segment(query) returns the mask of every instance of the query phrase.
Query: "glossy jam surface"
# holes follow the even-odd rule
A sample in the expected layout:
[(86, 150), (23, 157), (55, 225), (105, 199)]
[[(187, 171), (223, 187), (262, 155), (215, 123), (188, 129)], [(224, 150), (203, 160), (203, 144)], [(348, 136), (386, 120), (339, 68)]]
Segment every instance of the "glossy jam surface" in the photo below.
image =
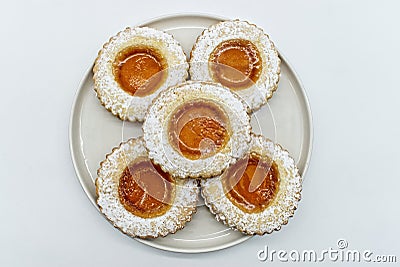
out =
[(211, 54), (209, 60), (209, 66), (214, 80), (233, 90), (238, 90), (248, 88), (258, 80), (262, 70), (262, 60), (256, 46), (250, 41), (242, 39), (231, 39), (220, 43)]
[(228, 123), (228, 119), (224, 111), (215, 103), (209, 100), (204, 100), (200, 99), (193, 102), (186, 103), (176, 109), (169, 123), (168, 129), (169, 133), (170, 141), (174, 148), (181, 152), (184, 157), (194, 160), (208, 157), (223, 149), (230, 137), (230, 132)]
[(278, 192), (280, 180), (279, 179), (279, 172), (276, 163), (270, 160), (260, 159), (260, 157), (254, 154), (248, 158), (242, 159), (225, 171), (222, 177), (224, 191), (229, 200), (236, 206), (246, 213), (256, 213), (261, 212), (267, 208), (271, 204)]
[(145, 96), (150, 94), (157, 90), (165, 80), (167, 74), (166, 72), (167, 66), (165, 60), (158, 51), (149, 47), (129, 47), (119, 52), (115, 59), (113, 66), (114, 77), (124, 91), (125, 91), (131, 95), (140, 96)]
[(175, 195), (175, 185), (169, 174), (163, 172), (159, 166), (154, 164), (146, 158), (143, 158), (135, 161), (125, 168), (119, 180), (118, 191), (120, 201), (127, 210), (137, 216), (144, 218), (150, 218), (160, 216), (166, 213), (171, 206)]

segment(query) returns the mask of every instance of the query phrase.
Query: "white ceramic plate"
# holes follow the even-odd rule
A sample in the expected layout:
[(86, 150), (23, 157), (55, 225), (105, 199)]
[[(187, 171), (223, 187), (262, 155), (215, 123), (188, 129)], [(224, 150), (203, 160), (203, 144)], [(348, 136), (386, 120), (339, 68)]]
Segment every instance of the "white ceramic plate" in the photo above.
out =
[[(105, 109), (98, 100), (93, 89), (92, 68), (90, 68), (85, 75), (79, 88), (72, 109), (70, 125), (70, 146), (72, 158), (77, 176), (88, 197), (97, 209), (95, 184), (96, 174), (99, 164), (112, 149), (128, 138), (142, 135), (141, 124), (137, 123), (124, 123)], [(304, 175), (310, 161), (312, 142), (312, 123), (310, 110), (305, 91), (295, 73), (281, 53), (281, 77), (278, 89), (268, 104), (255, 113), (252, 119), (253, 131), (262, 133), (285, 147), (296, 160), (301, 174)], [(183, 230), (163, 238), (145, 240), (135, 239), (141, 242), (153, 247), (170, 251), (192, 253), (213, 251), (239, 244), (251, 237), (229, 229), (221, 223), (217, 222), (205, 206), (200, 206), (197, 212)], [(206, 28), (224, 19), (203, 15), (176, 15), (155, 19), (141, 25), (163, 30), (173, 35), (182, 45), (188, 56), (197, 36)]]

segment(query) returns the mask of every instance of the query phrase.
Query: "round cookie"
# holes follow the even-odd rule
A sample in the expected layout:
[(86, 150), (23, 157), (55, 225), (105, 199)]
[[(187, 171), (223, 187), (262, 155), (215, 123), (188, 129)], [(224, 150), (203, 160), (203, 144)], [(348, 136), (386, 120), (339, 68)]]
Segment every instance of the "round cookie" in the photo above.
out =
[(122, 120), (137, 121), (143, 121), (148, 108), (156, 96), (162, 91), (169, 87), (185, 81), (188, 75), (188, 66), (184, 52), (178, 42), (169, 34), (155, 29), (144, 27), (138, 27), (134, 28), (127, 28), (111, 38), (100, 50), (93, 69), (94, 75), (94, 88), (101, 103), (104, 107)]

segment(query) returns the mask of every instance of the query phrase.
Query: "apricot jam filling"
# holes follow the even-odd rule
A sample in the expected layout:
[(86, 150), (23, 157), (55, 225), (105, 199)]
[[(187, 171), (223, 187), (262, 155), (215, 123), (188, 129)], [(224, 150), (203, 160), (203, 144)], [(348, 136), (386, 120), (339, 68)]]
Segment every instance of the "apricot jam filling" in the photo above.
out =
[(278, 168), (275, 162), (271, 160), (261, 159), (257, 154), (251, 154), (251, 156), (240, 160), (225, 171), (222, 177), (222, 184), (226, 195), (233, 204), (246, 213), (256, 213), (261, 212), (267, 208), (272, 202), (276, 196), (278, 191), (280, 181)]
[(250, 41), (242, 39), (232, 39), (221, 42), (212, 52), (209, 59), (209, 68), (211, 69), (211, 73), (214, 80), (233, 90), (238, 90), (248, 88), (258, 80), (262, 70), (262, 60), (256, 46)]
[(175, 196), (175, 185), (171, 177), (168, 173), (163, 172), (159, 166), (154, 164), (148, 158), (142, 158), (135, 161), (125, 168), (120, 178), (118, 188), (119, 199), (126, 210), (137, 216), (144, 218), (151, 218), (163, 215), (169, 210)]
[(170, 142), (174, 148), (180, 152), (185, 157), (192, 160), (209, 157), (224, 148), (230, 137), (230, 131), (227, 117), (225, 113), (217, 104), (210, 100), (201, 99), (186, 103), (176, 109), (169, 123), (168, 127)]
[(167, 65), (164, 58), (161, 55), (156, 49), (149, 47), (128, 47), (118, 53), (113, 64), (113, 71), (115, 79), (118, 82), (122, 89), (131, 95), (140, 96), (145, 96), (150, 94), (157, 90), (165, 80), (167, 75)]

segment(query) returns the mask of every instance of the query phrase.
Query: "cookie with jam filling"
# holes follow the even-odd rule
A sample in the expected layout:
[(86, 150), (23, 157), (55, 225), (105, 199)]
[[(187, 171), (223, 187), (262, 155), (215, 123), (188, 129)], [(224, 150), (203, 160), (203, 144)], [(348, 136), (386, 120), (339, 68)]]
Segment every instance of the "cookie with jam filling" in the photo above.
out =
[(127, 28), (111, 38), (103, 47), (100, 51), (95, 63), (93, 70), (94, 74), (94, 88), (101, 103), (104, 107), (122, 120), (137, 121), (143, 121), (146, 112), (155, 97), (162, 91), (169, 87), (185, 81), (188, 75), (188, 65), (186, 61), (186, 57), (179, 43), (169, 34), (152, 28), (144, 27), (137, 27), (135, 28)]
[(287, 151), (277, 144), (260, 135), (252, 134), (250, 153), (225, 170), (220, 176), (214, 178), (201, 181), (201, 192), (206, 204), (214, 215), (215, 214), (217, 220), (221, 221), (230, 227), (250, 235), (256, 234), (261, 235), (278, 230), (284, 225), (288, 223), (289, 218), (294, 214), (301, 196), (302, 180), (294, 161)]
[(212, 81), (220, 83), (240, 95), (253, 111), (258, 109), (272, 97), (273, 93), (277, 88), (280, 75), (280, 61), (277, 50), (267, 34), (260, 28), (245, 21), (234, 20), (232, 21), (224, 21), (211, 26), (202, 33), (198, 38), (192, 49), (190, 59), (190, 75), (193, 80)]
[(178, 230), (182, 229), (196, 211), (196, 204), (198, 197), (198, 186), (195, 180), (174, 179), (171, 175), (165, 172), (149, 158), (142, 138), (128, 140), (113, 150), (100, 165), (96, 182), (96, 188), (98, 197), (97, 203), (101, 211), (114, 226), (130, 236), (143, 238), (165, 236), (170, 233), (174, 233)]
[(158, 96), (150, 108), (143, 125), (145, 145), (149, 151), (149, 157), (165, 171), (177, 177), (184, 178), (208, 178), (219, 174), (228, 166), (247, 153), (250, 140), (250, 118), (248, 114), (248, 108), (242, 100), (228, 89), (219, 84), (206, 82), (192, 82), (180, 84), (167, 90)]

